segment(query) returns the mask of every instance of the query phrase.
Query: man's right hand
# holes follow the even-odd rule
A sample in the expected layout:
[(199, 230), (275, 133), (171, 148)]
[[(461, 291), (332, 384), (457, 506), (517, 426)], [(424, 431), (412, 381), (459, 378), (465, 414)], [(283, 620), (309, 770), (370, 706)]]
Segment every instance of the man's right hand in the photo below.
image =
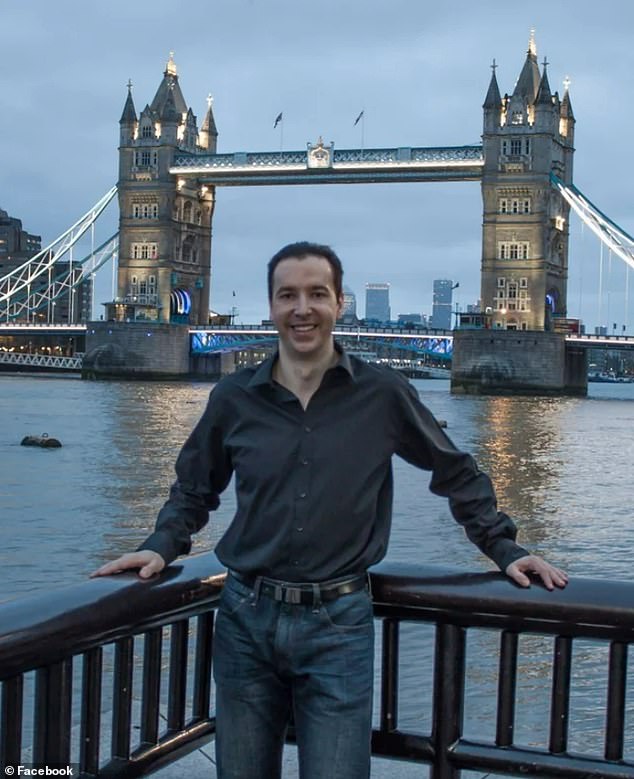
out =
[(116, 559), (105, 564), (90, 574), (91, 578), (102, 576), (107, 576), (131, 569), (139, 569), (139, 576), (145, 579), (159, 573), (166, 565), (162, 556), (156, 552), (148, 550), (131, 553), (127, 553)]

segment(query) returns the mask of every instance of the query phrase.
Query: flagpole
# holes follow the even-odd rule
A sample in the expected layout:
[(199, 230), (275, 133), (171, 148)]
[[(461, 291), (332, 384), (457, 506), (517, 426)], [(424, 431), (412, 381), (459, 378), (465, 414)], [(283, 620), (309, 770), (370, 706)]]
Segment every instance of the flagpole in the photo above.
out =
[(284, 121), (283, 116), (280, 122), (281, 131), (280, 129), (280, 153), (282, 152), (283, 148), (283, 135)]
[(354, 123), (354, 127), (361, 121), (361, 157), (363, 160), (365, 143), (364, 139), (365, 133), (365, 109), (362, 110), (357, 117)]
[(362, 112), (361, 123), (361, 145), (362, 159), (364, 155), (364, 138), (365, 116), (365, 110), (364, 108)]

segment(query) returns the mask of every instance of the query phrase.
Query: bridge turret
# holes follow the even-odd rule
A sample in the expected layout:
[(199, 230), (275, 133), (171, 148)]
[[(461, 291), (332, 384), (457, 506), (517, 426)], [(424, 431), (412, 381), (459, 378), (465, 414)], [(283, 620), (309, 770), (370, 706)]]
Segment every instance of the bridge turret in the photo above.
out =
[(569, 91), (570, 82), (567, 77), (564, 82), (564, 96), (561, 102), (560, 108), (559, 131), (564, 147), (564, 151), (565, 161), (563, 179), (567, 185), (572, 183), (574, 143), (574, 131), (576, 122), (572, 108)]
[(559, 114), (559, 101), (551, 92), (547, 74), (547, 61), (544, 59), (542, 76), (534, 105), (534, 125), (537, 132), (542, 131), (554, 134), (558, 132)]
[(161, 127), (161, 145), (167, 145), (176, 147), (178, 143), (179, 126), (181, 121), (181, 117), (176, 108), (173, 89), (169, 89), (166, 100), (164, 102), (158, 115)]
[(560, 104), (558, 96), (551, 93), (545, 62), (544, 73), (540, 74), (534, 37), (531, 33), (527, 56), (512, 94), (501, 99), (500, 122), (495, 124), (493, 105), (497, 83), (490, 85), (485, 102), (483, 143), (484, 161), (482, 184), (483, 206), (483, 234), (481, 302), (483, 310), (491, 314), (494, 328), (540, 330), (551, 328), (553, 316), (566, 316), (568, 262), (568, 207), (561, 195), (551, 187), (550, 176), (552, 172), (569, 183), (572, 177), (572, 133), (574, 120), (569, 119), (570, 101)]
[(503, 106), (495, 71), (497, 66), (495, 60), (493, 60), (491, 81), (490, 82), (483, 106), (484, 116), (484, 132), (494, 132), (500, 127), (502, 116), (502, 110)]
[(540, 83), (540, 77), (534, 34), (531, 32), (526, 59), (508, 104), (505, 120), (507, 124), (517, 125), (534, 123), (533, 109)]
[(132, 84), (130, 80), (127, 85), (128, 91), (122, 114), (119, 122), (120, 126), (120, 146), (124, 146), (133, 141), (135, 136), (137, 123), (137, 116), (132, 96)]
[(207, 112), (199, 134), (199, 146), (210, 154), (216, 154), (218, 133), (216, 126), (212, 108), (213, 99), (210, 93), (207, 98)]

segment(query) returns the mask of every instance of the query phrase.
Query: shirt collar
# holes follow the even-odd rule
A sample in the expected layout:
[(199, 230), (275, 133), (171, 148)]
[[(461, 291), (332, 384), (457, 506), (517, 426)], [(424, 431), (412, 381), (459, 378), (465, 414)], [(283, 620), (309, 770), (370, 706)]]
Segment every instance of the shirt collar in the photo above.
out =
[[(249, 387), (256, 387), (267, 384), (273, 387), (273, 379), (272, 375), (273, 367), (278, 358), (279, 353), (276, 350), (275, 354), (263, 361), (256, 369), (249, 382)], [(335, 340), (334, 347), (339, 356), (338, 362), (329, 370), (343, 370), (348, 374), (352, 381), (356, 381), (354, 371), (349, 355)]]

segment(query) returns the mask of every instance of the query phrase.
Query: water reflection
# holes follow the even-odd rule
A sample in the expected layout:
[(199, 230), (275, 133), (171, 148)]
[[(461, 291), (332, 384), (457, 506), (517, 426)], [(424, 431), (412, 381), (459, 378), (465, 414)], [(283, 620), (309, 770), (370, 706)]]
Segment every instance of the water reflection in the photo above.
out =
[[(113, 506), (116, 512), (108, 529), (103, 536), (103, 546), (99, 553), (105, 559), (137, 546), (153, 528), (157, 513), (168, 495), (169, 488), (174, 479), (174, 464), (180, 448), (203, 412), (213, 384), (136, 383), (122, 383), (117, 385), (108, 415), (108, 430), (112, 451), (104, 466), (105, 478), (99, 488), (103, 501)], [(194, 541), (195, 549), (207, 549), (213, 546), (233, 512), (225, 507), (227, 501), (223, 500), (223, 508), (214, 514), (211, 527), (206, 528)]]
[(473, 420), (477, 430), (475, 454), (481, 467), (489, 473), (495, 485), (500, 507), (515, 518), (522, 527), (522, 537), (525, 544), (542, 546), (544, 541), (560, 535), (558, 518), (560, 481), (565, 457), (562, 446), (565, 435), (564, 427), (569, 413), (583, 400), (561, 398), (524, 398), (494, 397), (483, 399)]

